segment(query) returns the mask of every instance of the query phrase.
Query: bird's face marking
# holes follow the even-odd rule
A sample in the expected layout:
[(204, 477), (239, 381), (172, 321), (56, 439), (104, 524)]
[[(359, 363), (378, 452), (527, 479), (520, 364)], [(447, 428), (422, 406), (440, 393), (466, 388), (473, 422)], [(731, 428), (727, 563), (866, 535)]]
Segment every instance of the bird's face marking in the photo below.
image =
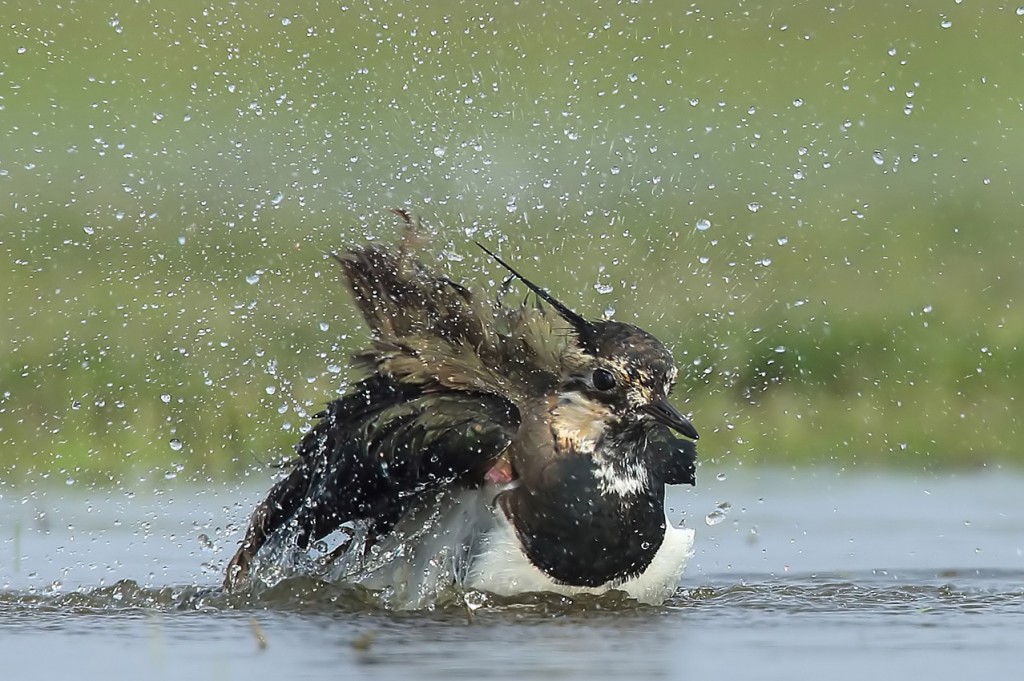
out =
[(600, 445), (605, 436), (609, 424), (618, 420), (608, 406), (578, 391), (559, 393), (553, 400), (550, 425), (557, 452), (564, 454), (574, 453), (592, 457), (595, 466), (594, 471), (599, 487), (604, 494), (613, 494), (624, 499), (629, 499), (647, 489), (650, 480), (646, 466), (638, 461), (626, 461), (616, 457), (610, 459)]
[(550, 412), (551, 416), (550, 425), (557, 449), (565, 452), (569, 451), (587, 454), (593, 454), (602, 438), (609, 423), (615, 418), (609, 406), (597, 401), (578, 391), (561, 392), (554, 397)]
[(579, 344), (568, 349), (566, 363), (571, 372), (566, 378), (566, 387), (575, 387), (597, 401), (607, 404), (620, 416), (625, 416), (627, 411), (635, 411), (655, 401), (666, 398), (677, 377), (678, 372), (670, 352), (659, 340), (638, 327), (618, 322), (596, 322), (592, 333)]
[(591, 331), (567, 351), (566, 366), (569, 372), (563, 383), (562, 392), (578, 391), (580, 400), (585, 399), (608, 408), (602, 413), (605, 428), (615, 424), (626, 426), (648, 424), (652, 419), (696, 440), (696, 430), (668, 401), (668, 395), (679, 373), (670, 352), (659, 340), (638, 327), (618, 322), (594, 322)]

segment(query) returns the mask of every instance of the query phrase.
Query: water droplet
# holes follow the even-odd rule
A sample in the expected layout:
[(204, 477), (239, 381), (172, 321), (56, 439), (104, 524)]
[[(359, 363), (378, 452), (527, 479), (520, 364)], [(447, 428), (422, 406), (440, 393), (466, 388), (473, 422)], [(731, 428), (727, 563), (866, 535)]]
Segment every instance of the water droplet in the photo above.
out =
[(507, 202), (506, 207), (507, 212), (512, 213), (516, 213), (517, 209), (516, 197), (514, 196), (510, 196)]
[(163, 403), (168, 404), (169, 404), (171, 400), (171, 396), (169, 394), (165, 393), (161, 394), (160, 398)]
[(572, 141), (577, 141), (579, 136), (577, 132), (571, 130), (565, 129), (564, 133), (567, 138)]
[(615, 289), (609, 284), (601, 283), (597, 283), (593, 286), (597, 292), (601, 294), (606, 294), (610, 293)]
[(798, 99), (794, 99), (792, 103), (795, 108), (799, 108), (803, 106), (804, 102), (801, 98), (796, 98)]
[(875, 150), (872, 155), (872, 159), (875, 164), (876, 165), (880, 166), (884, 164), (884, 159), (883, 155), (881, 151)]
[[(629, 82), (636, 82), (638, 79), (638, 75), (635, 73), (632, 73), (628, 74), (627, 78)], [(1018, 15), (1020, 13), (1019, 9), (1018, 11)], [(1020, 8), (1020, 9), (1024, 9), (1024, 8)]]
[(321, 331), (326, 332), (329, 330), (330, 326), (328, 322), (319, 322), (319, 327)]
[(943, 19), (940, 23), (941, 28), (946, 29), (950, 28), (952, 25), (952, 21), (948, 19)]
[(786, 245), (788, 242), (788, 237), (782, 236), (776, 239), (777, 244), (781, 246)]
[(186, 238), (183, 234), (177, 238), (179, 245), (184, 246), (186, 243)]
[(94, 234), (95, 230), (91, 225), (83, 225), (83, 230), (86, 234), (90, 235)]
[(716, 474), (716, 479), (719, 481), (725, 481), (727, 478), (727, 474), (723, 472)]
[(257, 284), (260, 280), (261, 275), (263, 270), (258, 270), (254, 273), (246, 276), (246, 282), (251, 285)]
[(470, 590), (464, 593), (463, 599), (468, 610), (472, 612), (477, 610), (484, 606), (488, 603), (488, 597), (485, 593), (473, 590)]
[(611, 174), (614, 175), (618, 175), (620, 172), (620, 168), (617, 166), (612, 166), (610, 169)]
[(932, 312), (934, 307), (930, 304), (923, 306), (922, 312), (927, 314)]
[(17, 54), (24, 54), (27, 52), (27, 48), (23, 46), (19, 46), (16, 50)]
[(444, 158), (446, 154), (446, 150), (444, 147), (438, 146), (433, 149), (433, 154), (438, 158)]
[(283, 193), (278, 192), (271, 200), (271, 205), (275, 206), (279, 206), (283, 201), (284, 197)]
[(276, 392), (276, 386), (266, 386), (265, 389), (266, 394), (270, 395), (274, 395)]
[(177, 438), (172, 438), (169, 442), (170, 448), (174, 451), (179, 451), (183, 448), (183, 444), (181, 440)]
[(1024, 6), (1021, 6), (1016, 8), (1015, 12), (1017, 16), (1024, 16)]
[(708, 526), (713, 526), (719, 524), (725, 520), (729, 511), (731, 510), (731, 503), (727, 502), (723, 502), (718, 504), (715, 509), (706, 515), (705, 521)]
[(712, 224), (710, 220), (705, 218), (699, 219), (696, 224), (696, 229), (699, 231), (706, 231), (711, 228)]
[(762, 207), (761, 203), (755, 202), (751, 202), (747, 204), (748, 210), (752, 213), (757, 213)]
[(281, 20), (281, 24), (284, 26), (289, 26), (291, 23), (291, 19), (287, 17), (283, 17)]

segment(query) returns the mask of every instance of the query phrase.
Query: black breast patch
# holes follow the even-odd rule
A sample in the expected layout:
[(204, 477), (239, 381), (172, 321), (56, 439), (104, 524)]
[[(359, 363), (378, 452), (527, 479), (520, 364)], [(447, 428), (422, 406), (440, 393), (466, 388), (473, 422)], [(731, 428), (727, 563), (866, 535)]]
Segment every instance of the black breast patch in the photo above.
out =
[(627, 500), (617, 495), (606, 495), (601, 491), (590, 457), (573, 455), (555, 460), (543, 478), (551, 484), (528, 489), (524, 486), (505, 492), (499, 502), (512, 521), (525, 552), (532, 563), (558, 582), (575, 586), (597, 587), (611, 582), (619, 583), (642, 573), (649, 566), (665, 536), (664, 485), (658, 482)]

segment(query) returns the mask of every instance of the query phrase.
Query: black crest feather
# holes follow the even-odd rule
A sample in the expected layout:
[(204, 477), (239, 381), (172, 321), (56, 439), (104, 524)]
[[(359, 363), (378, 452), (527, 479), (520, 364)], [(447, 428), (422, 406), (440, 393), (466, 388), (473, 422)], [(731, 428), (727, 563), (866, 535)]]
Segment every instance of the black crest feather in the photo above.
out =
[(501, 258), (479, 242), (475, 242), (482, 250), (522, 282), (544, 301), (552, 305), (564, 319), (568, 322), (583, 336), (589, 336), (593, 325), (588, 321), (553, 297), (547, 290), (533, 283)]

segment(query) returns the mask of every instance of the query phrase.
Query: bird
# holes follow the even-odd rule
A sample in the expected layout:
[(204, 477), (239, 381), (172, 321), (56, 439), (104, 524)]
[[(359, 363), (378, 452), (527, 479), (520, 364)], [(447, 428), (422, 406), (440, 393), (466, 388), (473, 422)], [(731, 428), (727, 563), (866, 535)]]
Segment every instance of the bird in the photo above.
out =
[[(442, 274), (416, 256), (419, 221), (398, 208), (407, 235), (396, 246), (369, 242), (332, 255), (371, 333), (367, 347), (353, 356), (352, 367), (361, 377), (321, 412), (302, 438), (285, 474), (253, 511), (244, 537), (226, 569), (224, 588), (230, 592), (254, 586), (260, 556), (284, 545), (305, 553), (331, 535), (344, 539), (327, 561), (336, 577), (369, 575), (364, 584), (407, 592), (404, 607), (427, 606), (437, 586), (453, 585), (506, 598), (539, 591), (570, 596), (618, 591), (641, 603), (661, 604), (675, 592), (694, 546), (694, 529), (673, 526), (665, 511), (666, 485), (695, 484), (697, 428), (668, 400), (679, 373), (669, 348), (652, 334), (632, 324), (607, 319), (587, 320), (480, 243), (476, 244), (507, 273), (495, 297), (483, 295)], [(521, 303), (506, 304), (509, 291), (517, 282), (528, 289)]]

